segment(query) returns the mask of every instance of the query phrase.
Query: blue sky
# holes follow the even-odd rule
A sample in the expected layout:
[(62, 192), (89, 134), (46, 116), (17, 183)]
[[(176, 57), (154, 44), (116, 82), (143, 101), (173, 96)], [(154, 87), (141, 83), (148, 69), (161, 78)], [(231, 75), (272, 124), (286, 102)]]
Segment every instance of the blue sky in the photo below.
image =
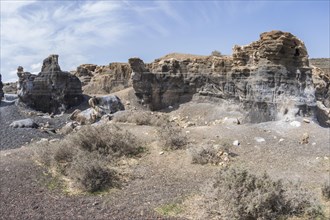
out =
[(102, 65), (117, 61), (126, 62), (131, 57), (140, 57), (147, 63), (168, 53), (175, 52), (208, 55), (214, 50), (220, 51), (224, 54), (231, 54), (233, 45), (245, 45), (258, 40), (260, 33), (272, 30), (281, 30), (291, 32), (305, 42), (311, 58), (318, 57), (329, 57), (329, 9), (329, 1), (210, 1), (117, 1), (63, 1), (1, 0), (1, 72), (4, 81), (17, 81), (16, 68), (20, 65), (24, 67), (25, 71), (36, 73), (40, 72), (42, 60), (50, 54), (59, 54), (59, 60), (62, 70), (73, 70), (79, 65), (85, 63), (92, 63)]

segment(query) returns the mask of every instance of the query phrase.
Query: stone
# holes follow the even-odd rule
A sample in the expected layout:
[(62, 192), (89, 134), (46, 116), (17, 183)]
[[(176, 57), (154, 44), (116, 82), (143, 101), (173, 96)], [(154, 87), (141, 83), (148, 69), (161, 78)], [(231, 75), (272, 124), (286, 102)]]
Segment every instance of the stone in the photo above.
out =
[(309, 134), (308, 133), (304, 133), (302, 137), (302, 139), (300, 143), (301, 144), (308, 144), (309, 142)]
[(105, 119), (109, 120), (113, 119), (111, 114), (116, 113), (114, 112), (125, 110), (124, 106), (121, 101), (120, 98), (114, 95), (109, 95), (107, 96), (93, 97), (88, 100), (88, 102), (90, 106), (91, 107), (83, 111), (77, 109), (71, 114), (69, 118), (81, 124), (81, 125), (86, 124), (92, 124), (94, 123), (103, 117), (104, 121)]
[(146, 65), (140, 58), (130, 58), (129, 63), (132, 70), (132, 82), (135, 93), (140, 103), (152, 110), (160, 110), (179, 103), (190, 101), (194, 95), (213, 97), (233, 100), (239, 102), (248, 112), (245, 121), (258, 122), (277, 120), (288, 112), (284, 110), (296, 108), (304, 114), (311, 114), (315, 106), (315, 90), (312, 78), (312, 67), (309, 66), (308, 55), (305, 45), (302, 41), (290, 33), (279, 31), (269, 31), (261, 34), (259, 40), (245, 46), (234, 46), (232, 56), (192, 56), (181, 54), (170, 54)]
[(60, 134), (66, 135), (72, 132), (77, 125), (78, 127), (78, 123), (76, 122), (69, 122), (65, 124), (59, 131)]
[(234, 146), (239, 146), (240, 144), (238, 140), (235, 140), (233, 143)]
[(310, 120), (306, 119), (303, 119), (303, 122), (308, 123), (310, 123)]
[(316, 117), (318, 121), (321, 126), (329, 128), (330, 126), (330, 108), (327, 108), (321, 101), (317, 101), (316, 108)]
[(23, 120), (18, 120), (11, 123), (9, 126), (15, 128), (38, 128), (38, 124), (36, 123), (31, 119), (21, 119)]
[(302, 124), (298, 121), (294, 121), (290, 122), (290, 125), (294, 127), (300, 127), (301, 125)]
[(19, 78), (18, 85), (18, 89), (17, 93), (19, 98), (19, 103), (27, 106), (39, 111), (51, 113), (59, 113), (79, 104), (83, 101), (82, 89), (80, 80), (75, 76), (72, 75), (68, 72), (62, 72), (58, 63), (58, 55), (51, 55), (43, 61), (43, 65), (41, 71), (38, 75), (34, 75), (28, 72), (24, 72), (23, 67), (19, 66), (17, 70), (17, 74)]
[(261, 137), (255, 137), (254, 140), (255, 138), (256, 142), (261, 143), (261, 142), (265, 142), (265, 139)]
[(3, 88), (2, 77), (0, 73), (0, 102), (4, 96)]

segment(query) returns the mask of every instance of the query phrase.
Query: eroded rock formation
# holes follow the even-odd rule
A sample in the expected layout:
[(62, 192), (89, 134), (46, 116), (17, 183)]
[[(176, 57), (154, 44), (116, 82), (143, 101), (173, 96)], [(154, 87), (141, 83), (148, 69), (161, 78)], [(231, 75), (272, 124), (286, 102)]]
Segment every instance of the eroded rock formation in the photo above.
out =
[(120, 90), (131, 86), (131, 80), (130, 82), (131, 72), (132, 72), (129, 64), (125, 63), (120, 63), (114, 62), (104, 66), (99, 66), (92, 64), (84, 64), (79, 66), (73, 73), (75, 75), (82, 81), (84, 93), (89, 94), (106, 94)]
[(57, 113), (65, 110), (73, 106), (80, 104), (83, 99), (81, 84), (80, 80), (76, 77), (67, 72), (62, 71), (58, 63), (58, 55), (51, 55), (43, 61), (43, 65), (41, 71), (38, 75), (34, 75), (28, 72), (24, 72), (23, 67), (18, 67), (17, 74), (19, 78), (18, 85), (18, 94), (20, 103), (22, 103), (36, 110), (52, 113)]
[[(137, 97), (152, 110), (158, 110), (183, 101), (191, 99), (194, 94), (213, 96), (221, 98), (237, 100), (249, 110), (249, 120), (255, 122), (274, 120), (286, 114), (289, 108), (296, 108), (296, 114), (307, 114), (313, 112), (316, 105), (315, 90), (312, 77), (312, 69), (309, 65), (307, 50), (303, 42), (290, 33), (278, 31), (273, 31), (260, 34), (259, 40), (245, 46), (234, 46), (232, 56), (186, 56), (177, 54), (169, 55), (150, 64), (145, 64), (138, 58), (130, 58), (129, 62), (133, 72), (132, 77), (133, 86)], [(323, 89), (320, 93), (324, 93)]]
[(0, 75), (0, 100), (4, 97), (3, 86), (1, 73)]

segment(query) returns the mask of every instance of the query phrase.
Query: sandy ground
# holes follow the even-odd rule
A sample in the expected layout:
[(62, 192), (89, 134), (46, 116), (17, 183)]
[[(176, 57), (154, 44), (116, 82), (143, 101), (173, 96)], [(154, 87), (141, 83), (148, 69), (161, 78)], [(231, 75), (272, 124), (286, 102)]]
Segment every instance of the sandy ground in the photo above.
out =
[[(321, 185), (330, 178), (330, 129), (322, 128), (311, 119), (309, 123), (303, 122), (303, 118), (296, 118), (297, 123), (289, 124), (293, 121), (283, 121), (254, 124), (236, 124), (236, 118), (242, 117), (242, 113), (235, 106), (214, 104), (207, 102), (202, 103), (190, 102), (179, 106), (176, 110), (166, 113), (172, 121), (182, 127), (190, 142), (186, 149), (162, 152), (156, 127), (122, 123), (118, 124), (147, 142), (148, 153), (135, 161), (132, 179), (123, 188), (114, 190), (107, 194), (71, 195), (62, 192), (60, 183), (52, 178), (46, 169), (36, 164), (33, 157), (34, 147), (30, 145), (18, 149), (21, 143), (14, 146), (15, 149), (9, 149), (8, 142), (1, 143), (0, 160), (0, 219), (169, 219), (197, 219), (196, 215), (186, 202), (201, 194), (204, 187), (221, 167), (212, 165), (203, 165), (191, 164), (191, 157), (188, 149), (210, 143), (226, 142), (231, 144), (237, 139), (240, 146), (233, 146), (229, 149), (236, 155), (231, 162), (231, 166), (244, 168), (254, 173), (260, 174), (267, 172), (273, 179), (283, 179), (287, 181), (301, 181), (303, 186), (312, 191), (317, 197), (321, 198)], [(163, 216), (155, 210), (167, 204), (180, 204), (181, 212), (173, 216)], [(11, 114), (18, 114), (14, 106), (1, 111), (2, 117), (5, 111), (7, 118)], [(304, 133), (309, 133), (309, 144), (299, 144)], [(1, 123), (1, 142), (5, 140), (4, 135), (13, 134), (10, 130), (3, 133), (4, 124)], [(122, 93), (123, 102), (128, 101), (129, 96)], [(300, 123), (299, 127), (293, 126)], [(328, 205), (322, 200), (323, 205)], [(35, 136), (37, 131), (33, 130)]]

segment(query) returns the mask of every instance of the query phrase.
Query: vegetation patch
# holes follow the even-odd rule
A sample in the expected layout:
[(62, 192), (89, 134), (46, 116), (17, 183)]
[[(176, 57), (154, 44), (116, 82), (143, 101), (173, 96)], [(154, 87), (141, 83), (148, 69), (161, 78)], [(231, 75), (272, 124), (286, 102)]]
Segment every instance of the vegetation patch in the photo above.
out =
[(231, 146), (229, 144), (225, 143), (222, 143), (218, 144), (207, 144), (202, 146), (196, 147), (191, 147), (189, 150), (192, 159), (192, 163), (205, 165), (203, 164), (209, 164), (227, 166), (229, 163), (233, 154), (229, 150)]
[(290, 184), (284, 185), (281, 180), (273, 181), (266, 173), (262, 176), (257, 176), (249, 173), (245, 170), (226, 169), (219, 172), (214, 181), (206, 191), (206, 200), (205, 204), (210, 218), (223, 219), (240, 219), (244, 220), (255, 219), (284, 219), (295, 216), (300, 217), (304, 217), (308, 219), (323, 219), (323, 212), (317, 202), (308, 191), (298, 185)]
[(85, 126), (75, 134), (68, 135), (64, 140), (51, 143), (47, 141), (37, 144), (36, 149), (37, 160), (51, 170), (55, 170), (55, 175), (61, 175), (72, 182), (74, 187), (87, 192), (95, 192), (114, 187), (119, 187), (123, 179), (123, 175), (120, 170), (119, 161), (125, 159), (139, 156), (144, 151), (141, 143), (133, 134), (114, 125), (102, 125), (98, 126)]
[(169, 204), (163, 205), (159, 207), (158, 207), (154, 210), (161, 215), (166, 216), (176, 216), (181, 213), (183, 212), (183, 210), (181, 206), (179, 204), (175, 203), (171, 203)]
[(323, 196), (325, 200), (330, 201), (330, 182), (325, 182), (323, 185), (321, 191), (322, 189), (322, 196)]
[(181, 128), (177, 126), (170, 124), (172, 123), (168, 123), (164, 125), (159, 129), (159, 133), (162, 143), (163, 141), (163, 149), (166, 150), (175, 150), (184, 148), (188, 143), (188, 139), (187, 138), (183, 133)]
[(156, 126), (158, 127), (168, 123), (168, 116), (159, 113), (140, 111), (123, 111), (116, 113), (113, 119), (114, 122), (129, 123), (133, 123), (137, 125), (141, 125)]

